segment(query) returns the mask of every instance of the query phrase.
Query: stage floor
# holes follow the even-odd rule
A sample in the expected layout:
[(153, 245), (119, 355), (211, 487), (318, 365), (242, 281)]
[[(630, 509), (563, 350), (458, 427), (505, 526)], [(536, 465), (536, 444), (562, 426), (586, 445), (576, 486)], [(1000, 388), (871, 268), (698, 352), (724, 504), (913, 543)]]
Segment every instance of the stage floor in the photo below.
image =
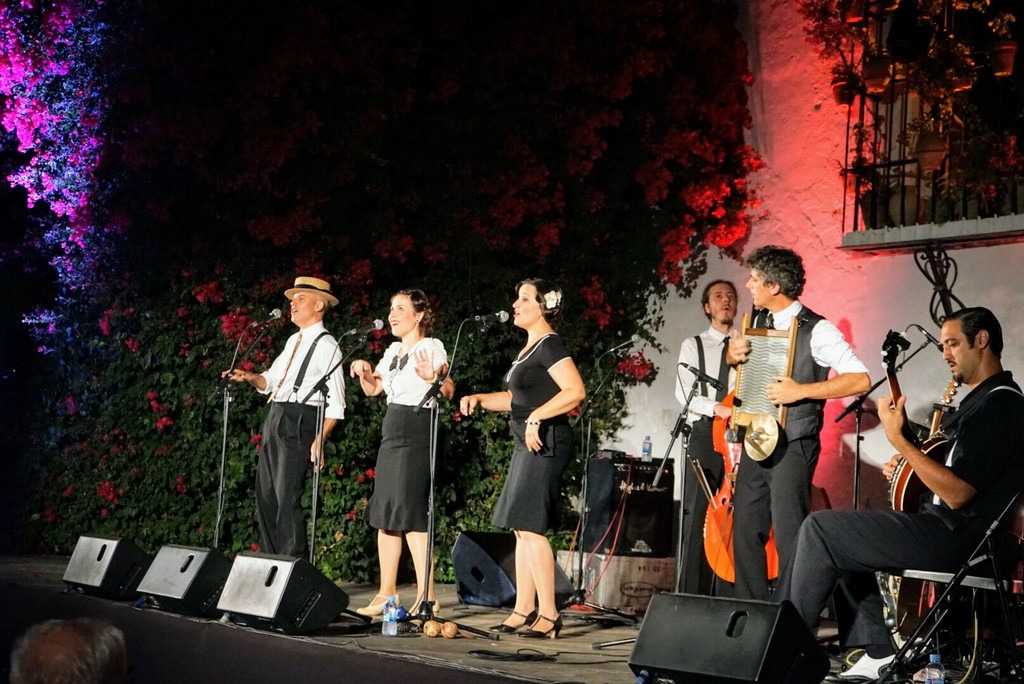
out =
[[(558, 640), (523, 640), (513, 636), (496, 639), (464, 633), (457, 639), (429, 638), (419, 633), (382, 637), (378, 621), (369, 626), (353, 617), (345, 616), (317, 632), (298, 636), (255, 630), (237, 624), (192, 617), (66, 591), (62, 579), (69, 559), (63, 557), (0, 557), (0, 640), (6, 681), (11, 643), (28, 625), (53, 617), (91, 616), (108, 620), (125, 630), (135, 682), (305, 681), (310, 682), (442, 682), (450, 684), (509, 681), (595, 684), (635, 682), (635, 678), (627, 664), (640, 623), (624, 623), (618, 617), (584, 608), (563, 610), (564, 628)], [(459, 604), (453, 584), (438, 586), (442, 618), (483, 630), (503, 620), (508, 611)], [(377, 587), (341, 584), (350, 599), (350, 609), (368, 604)], [(416, 598), (410, 586), (400, 588), (404, 603), (409, 606)]]

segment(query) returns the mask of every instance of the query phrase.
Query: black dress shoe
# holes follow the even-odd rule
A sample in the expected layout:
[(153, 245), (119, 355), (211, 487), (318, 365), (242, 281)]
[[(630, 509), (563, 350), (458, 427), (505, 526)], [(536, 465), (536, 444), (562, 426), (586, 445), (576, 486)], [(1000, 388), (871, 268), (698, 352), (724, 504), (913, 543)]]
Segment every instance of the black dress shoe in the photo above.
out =
[[(534, 639), (545, 638), (555, 639), (561, 631), (563, 625), (561, 615), (554, 620), (540, 615), (527, 632), (519, 632), (517, 636), (521, 638), (532, 638)], [(545, 631), (535, 628), (542, 621), (552, 624), (551, 628)]]
[(531, 624), (537, 619), (537, 611), (535, 610), (526, 615), (513, 610), (511, 615), (516, 615), (524, 618), (523, 623), (514, 627), (503, 623), (490, 627), (489, 632), (500, 634), (510, 634), (514, 633), (519, 629), (526, 625)]

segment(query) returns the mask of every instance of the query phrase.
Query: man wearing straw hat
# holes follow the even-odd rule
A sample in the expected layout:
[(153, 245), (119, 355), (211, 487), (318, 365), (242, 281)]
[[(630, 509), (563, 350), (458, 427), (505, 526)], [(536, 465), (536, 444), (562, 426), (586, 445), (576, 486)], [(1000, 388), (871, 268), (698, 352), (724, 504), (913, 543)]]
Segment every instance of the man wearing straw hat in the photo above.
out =
[(290, 301), (290, 317), (299, 330), (289, 338), (282, 352), (267, 371), (257, 374), (236, 368), (231, 373), (230, 380), (252, 384), (261, 394), (266, 394), (271, 405), (261, 429), (262, 436), (256, 482), (257, 510), (262, 552), (300, 557), (305, 555), (307, 542), (306, 524), (300, 501), (305, 482), (307, 461), (322, 467), (318, 461), (322, 440), (328, 436), (338, 420), (344, 417), (344, 374), (336, 368), (326, 383), (328, 388), (322, 433), (316, 417), (323, 396), (313, 388), (342, 358), (337, 342), (325, 329), (323, 319), (328, 308), (339, 304), (327, 281), (312, 277), (297, 277), (293, 287), (283, 293)]

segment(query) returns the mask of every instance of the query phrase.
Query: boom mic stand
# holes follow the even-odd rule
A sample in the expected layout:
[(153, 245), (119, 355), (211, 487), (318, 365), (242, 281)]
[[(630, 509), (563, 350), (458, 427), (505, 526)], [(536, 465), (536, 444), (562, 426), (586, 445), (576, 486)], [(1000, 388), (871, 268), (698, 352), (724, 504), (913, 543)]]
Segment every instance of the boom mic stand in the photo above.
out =
[[(864, 411), (864, 402), (878, 387), (887, 381), (887, 377), (883, 377), (872, 385), (869, 390), (852, 402), (835, 418), (834, 423), (838, 422), (851, 412), (855, 412), (855, 457), (853, 470), (852, 509), (857, 510), (859, 506), (860, 458), (861, 443), (863, 439), (861, 432), (862, 428), (862, 415)], [(905, 364), (924, 349), (932, 344), (927, 340), (911, 353), (905, 356), (901, 362), (894, 368), (895, 374), (901, 372)]]
[(222, 417), (222, 435), (217, 506), (215, 519), (213, 547), (218, 548), (223, 514), (225, 483), (225, 473), (230, 405), (232, 401), (229, 378), (238, 364), (245, 360), (258, 343), (267, 332), (267, 325), (260, 325), (260, 331), (252, 343), (239, 359), (238, 354), (242, 340), (242, 335), (239, 336), (229, 370), (217, 380), (216, 390), (221, 392), (223, 396)]
[[(450, 376), (458, 350), (462, 329), (466, 322), (474, 319), (465, 319), (459, 326), (451, 359), (445, 373), (439, 376), (424, 395), (414, 411), (418, 411), (429, 404), (430, 413), (429, 456), (428, 524), (424, 564), (426, 572), (433, 572), (433, 552), (435, 513), (435, 477), (440, 400), (444, 399), (441, 389)], [(425, 577), (421, 589), (422, 591), (417, 612), (406, 619), (419, 619), (421, 627), (434, 617), (434, 602), (428, 600), (430, 579)], [(459, 631), (464, 631), (488, 638), (498, 638), (483, 630), (453, 621)], [(487, 323), (481, 323), (481, 330), (486, 328)]]
[[(684, 460), (688, 461), (696, 468), (700, 468), (699, 464), (692, 461), (689, 452), (689, 440), (692, 428), (686, 421), (689, 406), (696, 393), (700, 380), (695, 377), (682, 409), (677, 418), (671, 433), (671, 438), (662, 458), (658, 471), (652, 483), (652, 488), (657, 486), (664, 471), (677, 438), (683, 435), (680, 464)], [(678, 529), (674, 592), (679, 594), (683, 585), (685, 570), (684, 524), (685, 516), (685, 475), (681, 471), (680, 478), (680, 505)], [(635, 637), (625, 639), (594, 643), (591, 649), (598, 650), (608, 647), (628, 644), (637, 641)], [(677, 382), (681, 383), (677, 368)]]
[[(615, 370), (613, 365), (602, 377), (594, 392), (589, 393), (572, 425), (574, 428), (586, 415), (587, 421), (587, 429), (584, 437), (581, 441), (581, 448), (583, 464), (581, 479), (579, 540), (577, 548), (577, 557), (576, 580), (573, 593), (561, 607), (583, 606), (598, 611), (609, 614), (626, 623), (637, 623), (637, 617), (587, 601), (588, 595), (584, 587), (584, 554), (583, 541), (587, 528), (589, 515), (588, 494), (588, 457), (591, 440), (593, 419), (589, 412), (593, 401)], [(598, 357), (596, 364), (602, 357)]]
[(317, 413), (316, 422), (317, 430), (316, 434), (320, 436), (316, 461), (313, 470), (313, 483), (311, 499), (311, 524), (309, 550), (309, 563), (314, 564), (315, 533), (316, 527), (320, 475), (324, 456), (324, 445), (323, 430), (327, 400), (329, 395), (327, 381), (352, 355), (365, 342), (372, 328), (362, 333), (358, 341), (349, 348), (338, 362), (327, 371), (317, 382), (300, 403), (304, 404), (315, 394), (320, 393), (321, 399), (317, 407)]

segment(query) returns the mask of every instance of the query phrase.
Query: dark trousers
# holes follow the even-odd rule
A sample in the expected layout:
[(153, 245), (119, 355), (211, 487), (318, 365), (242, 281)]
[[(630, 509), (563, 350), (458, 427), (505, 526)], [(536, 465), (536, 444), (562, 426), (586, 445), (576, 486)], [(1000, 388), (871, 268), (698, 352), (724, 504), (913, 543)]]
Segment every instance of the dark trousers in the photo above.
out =
[(779, 558), (780, 574), (793, 557), (798, 532), (811, 507), (811, 484), (820, 451), (820, 439), (815, 435), (778, 446), (772, 456), (762, 461), (754, 461), (744, 452), (739, 466), (734, 497), (734, 556), (736, 568), (735, 598), (745, 599), (768, 600), (770, 593), (765, 546), (772, 529)]
[(301, 501), (307, 471), (310, 466), (310, 448), (317, 432), (317, 412), (316, 407), (294, 403), (272, 402), (263, 424), (256, 483), (257, 516), (259, 525), (261, 552), (301, 557), (306, 553), (307, 538), (306, 523)]
[[(691, 464), (685, 463), (679, 466), (683, 473), (684, 483), (682, 503), (684, 509), (683, 520), (683, 533), (682, 592), (690, 594), (714, 595), (717, 578), (707, 560), (704, 548), (704, 528), (708, 503), (707, 496), (699, 484)], [(689, 445), (689, 454), (700, 466), (714, 495), (718, 490), (724, 477), (725, 462), (723, 456), (714, 450), (712, 436), (712, 420), (699, 420), (693, 425)]]
[(813, 630), (818, 626), (820, 613), (838, 585), (837, 601), (842, 598), (849, 608), (851, 624), (839, 625), (844, 647), (866, 647), (875, 658), (894, 653), (889, 631), (883, 622), (882, 603), (874, 571), (893, 572), (908, 568), (939, 571), (955, 571), (975, 547), (987, 528), (985, 520), (974, 520), (953, 531), (939, 516), (926, 513), (912, 514), (888, 511), (842, 511), (826, 510), (813, 513), (802, 525), (793, 562), (782, 576), (772, 601), (792, 601), (807, 626)]

